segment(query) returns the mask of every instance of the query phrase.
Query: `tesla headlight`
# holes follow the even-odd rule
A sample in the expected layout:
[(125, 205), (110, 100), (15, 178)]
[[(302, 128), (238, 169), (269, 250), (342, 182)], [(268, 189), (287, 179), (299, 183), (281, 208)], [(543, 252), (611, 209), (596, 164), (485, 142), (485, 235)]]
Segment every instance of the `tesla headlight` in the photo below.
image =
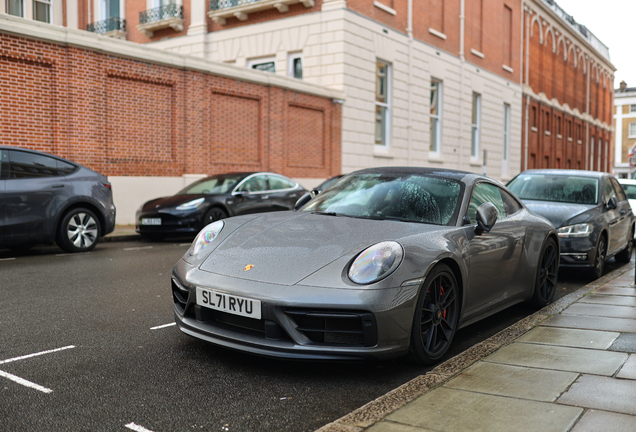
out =
[(211, 244), (221, 231), (224, 226), (224, 222), (221, 220), (210, 224), (203, 228), (199, 233), (193, 243), (190, 249), (189, 254), (191, 256), (195, 256), (197, 255), (210, 244)]
[(587, 237), (591, 234), (593, 230), (593, 225), (586, 223), (578, 224), (567, 226), (562, 227), (557, 229), (558, 236), (567, 238), (576, 237)]
[(196, 199), (182, 204), (176, 207), (176, 210), (189, 210), (197, 208), (200, 205), (204, 202), (205, 198), (201, 197), (201, 198)]
[(399, 243), (392, 241), (387, 241), (371, 246), (359, 254), (352, 263), (348, 272), (348, 276), (350, 280), (357, 284), (369, 284), (380, 280), (388, 276), (398, 267), (402, 260), (403, 256), (403, 251), (402, 247)]

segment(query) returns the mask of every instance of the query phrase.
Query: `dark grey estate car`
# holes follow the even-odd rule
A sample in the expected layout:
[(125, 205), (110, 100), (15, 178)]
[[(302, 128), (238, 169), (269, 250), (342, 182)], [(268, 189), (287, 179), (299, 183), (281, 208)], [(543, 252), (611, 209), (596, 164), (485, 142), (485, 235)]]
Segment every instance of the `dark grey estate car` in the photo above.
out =
[(94, 249), (99, 237), (114, 231), (116, 212), (110, 183), (105, 176), (83, 166), (59, 157), (36, 151), (0, 146), (0, 247), (21, 250), (27, 249), (35, 244), (56, 242), (60, 248), (68, 252), (84, 252)]
[(577, 170), (529, 170), (520, 174), (508, 183), (508, 187), (523, 201), (530, 210), (548, 219), (557, 229), (561, 246), (560, 265), (566, 267), (588, 267), (595, 279), (602, 276), (606, 259), (613, 257), (620, 262), (629, 262), (632, 254), (634, 229), (635, 220), (628, 201), (622, 187), (614, 177), (607, 173)]

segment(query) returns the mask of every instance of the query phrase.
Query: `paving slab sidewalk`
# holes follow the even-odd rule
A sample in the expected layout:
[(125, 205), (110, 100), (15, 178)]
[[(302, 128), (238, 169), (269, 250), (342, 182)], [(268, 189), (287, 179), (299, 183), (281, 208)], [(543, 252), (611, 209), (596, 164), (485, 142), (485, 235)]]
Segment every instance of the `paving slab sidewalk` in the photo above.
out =
[(633, 285), (635, 268), (633, 262), (606, 275), (440, 365), (425, 375), (420, 376), (353, 412), (321, 428), (317, 432), (525, 431), (627, 431), (636, 432), (636, 289)]

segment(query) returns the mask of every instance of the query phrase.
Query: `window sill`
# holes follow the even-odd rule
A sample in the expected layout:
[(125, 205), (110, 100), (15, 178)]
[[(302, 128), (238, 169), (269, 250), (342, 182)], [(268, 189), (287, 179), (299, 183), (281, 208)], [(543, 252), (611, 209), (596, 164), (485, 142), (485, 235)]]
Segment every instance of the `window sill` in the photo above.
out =
[[(376, 146), (375, 144), (376, 148), (374, 148), (373, 156), (379, 158), (392, 159), (395, 157), (391, 149), (377, 145)], [(377, 148), (380, 147), (382, 148)]]
[(383, 4), (378, 1), (374, 1), (374, 6), (390, 14), (395, 16), (397, 14), (396, 10), (391, 8), (388, 6)]
[(474, 55), (480, 58), (484, 59), (485, 57), (486, 56), (482, 53), (474, 49), (471, 49), (470, 52)]
[(537, 128), (533, 126), (532, 128), (531, 126), (531, 131), (533, 132), (537, 132), (538, 130)]
[(442, 39), (446, 41), (447, 37), (444, 33), (438, 31), (431, 28), (428, 29), (429, 33)]
[(441, 157), (441, 155), (436, 153), (432, 153), (434, 154), (429, 154), (428, 161), (430, 163), (443, 163), (444, 161)]
[(512, 73), (514, 72), (513, 68), (510, 67), (505, 65), (502, 65), (503, 70), (508, 71), (506, 72)]

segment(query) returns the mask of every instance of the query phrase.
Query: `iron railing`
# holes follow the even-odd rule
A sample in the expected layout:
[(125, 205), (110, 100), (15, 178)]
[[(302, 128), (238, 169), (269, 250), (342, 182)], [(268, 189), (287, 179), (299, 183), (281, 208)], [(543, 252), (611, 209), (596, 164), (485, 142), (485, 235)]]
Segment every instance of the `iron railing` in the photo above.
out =
[(126, 31), (125, 24), (125, 19), (117, 17), (113, 17), (108, 19), (92, 23), (87, 25), (87, 31), (96, 33), (101, 34), (107, 33), (113, 31)]
[(237, 6), (253, 3), (260, 1), (261, 0), (210, 0), (210, 10), (213, 11), (224, 9)]
[(173, 4), (168, 4), (163, 6), (143, 11), (139, 13), (139, 23), (144, 24), (156, 22), (161, 21), (165, 19), (176, 18), (183, 19), (183, 8), (181, 5)]

